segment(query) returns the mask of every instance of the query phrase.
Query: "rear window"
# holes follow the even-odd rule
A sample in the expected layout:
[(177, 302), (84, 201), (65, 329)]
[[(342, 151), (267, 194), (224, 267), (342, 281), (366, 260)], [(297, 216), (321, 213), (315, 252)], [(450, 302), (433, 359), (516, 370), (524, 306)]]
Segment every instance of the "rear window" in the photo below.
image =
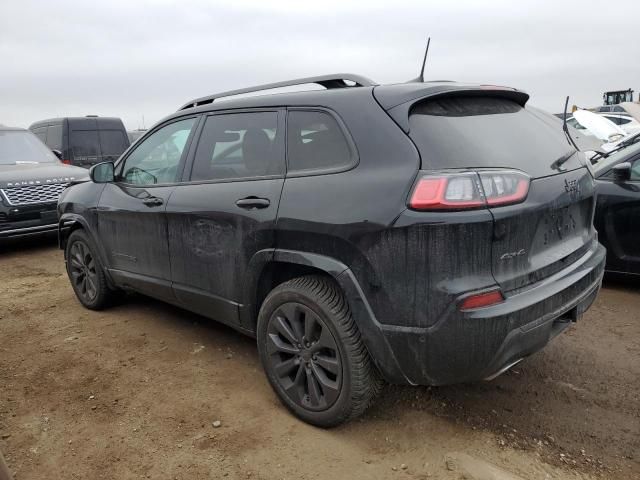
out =
[(128, 139), (123, 131), (119, 130), (100, 130), (99, 132), (101, 151), (103, 157), (103, 161), (112, 161), (117, 159), (126, 149), (129, 145)]
[[(441, 97), (418, 103), (410, 112), (410, 135), (420, 152), (423, 169), (494, 167), (516, 168), (535, 177), (557, 173), (555, 162), (572, 151), (559, 122), (557, 127), (540, 117), (544, 114), (527, 109), (508, 99), (482, 96)], [(582, 165), (576, 154), (562, 165), (568, 170)]]
[(69, 138), (69, 145), (73, 154), (74, 160), (81, 163), (95, 163), (98, 161), (99, 151), (98, 147), (99, 143), (98, 135), (98, 131), (94, 130), (71, 130)]

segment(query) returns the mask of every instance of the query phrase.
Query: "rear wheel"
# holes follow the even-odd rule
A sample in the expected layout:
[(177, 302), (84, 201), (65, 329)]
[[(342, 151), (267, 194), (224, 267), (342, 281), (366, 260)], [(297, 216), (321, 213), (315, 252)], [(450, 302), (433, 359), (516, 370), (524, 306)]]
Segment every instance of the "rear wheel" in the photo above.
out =
[(87, 308), (97, 310), (107, 307), (113, 299), (115, 292), (109, 288), (102, 266), (96, 253), (95, 248), (83, 230), (75, 230), (68, 238), (65, 252), (66, 268), (72, 287), (79, 301)]
[(296, 416), (309, 423), (323, 427), (332, 427), (358, 416), (367, 408), (382, 386), (382, 381), (363, 344), (345, 298), (337, 285), (330, 279), (318, 276), (304, 276), (281, 284), (268, 295), (261, 308), (258, 320), (258, 344), (261, 361), (271, 384), (280, 399)]

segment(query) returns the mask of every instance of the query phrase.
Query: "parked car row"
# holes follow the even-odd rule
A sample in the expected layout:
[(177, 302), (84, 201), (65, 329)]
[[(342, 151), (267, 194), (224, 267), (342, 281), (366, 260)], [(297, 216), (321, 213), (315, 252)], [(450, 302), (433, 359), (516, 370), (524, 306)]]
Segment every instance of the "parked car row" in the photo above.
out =
[[(78, 178), (86, 170), (64, 165), (49, 154), (46, 160), (73, 174), (51, 183), (62, 191), (58, 200), (57, 225), (70, 283), (79, 301), (88, 309), (105, 309), (120, 292), (136, 291), (214, 319), (256, 338), (260, 358), (269, 382), (284, 405), (302, 420), (324, 427), (335, 426), (364, 412), (383, 383), (438, 385), (493, 378), (546, 345), (586, 311), (595, 299), (605, 270), (605, 250), (598, 240), (594, 218), (603, 242), (619, 242), (620, 249), (606, 267), (620, 271), (633, 246), (633, 228), (627, 225), (637, 203), (635, 146), (623, 141), (607, 152), (594, 152), (595, 166), (569, 142), (558, 119), (528, 105), (529, 95), (514, 88), (444, 82), (416, 82), (383, 86), (357, 75), (327, 75), (220, 93), (190, 101), (150, 129), (114, 160), (102, 142), (84, 164), (102, 160), (89, 169), (90, 180)], [(76, 131), (94, 131), (96, 139), (113, 138), (114, 124), (92, 119), (86, 123), (46, 121), (31, 128), (45, 128), (44, 141), (62, 125), (61, 158), (73, 160)], [(28, 199), (48, 179), (0, 184), (3, 200)], [(319, 83), (326, 90), (267, 94), (272, 88)], [(596, 205), (596, 188), (606, 191), (602, 204)]]

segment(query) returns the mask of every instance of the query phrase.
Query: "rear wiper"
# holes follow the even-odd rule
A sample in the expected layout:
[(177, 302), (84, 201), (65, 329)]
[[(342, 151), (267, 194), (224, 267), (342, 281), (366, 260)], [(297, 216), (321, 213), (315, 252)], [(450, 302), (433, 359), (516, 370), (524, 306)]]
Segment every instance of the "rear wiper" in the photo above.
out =
[(564, 155), (554, 161), (550, 166), (553, 169), (558, 169), (578, 152), (576, 151), (570, 151)]
[(571, 136), (568, 128), (567, 121), (567, 111), (569, 99), (569, 95), (568, 97), (567, 95), (564, 107), (563, 118), (563, 130), (570, 144), (571, 145), (578, 151), (580, 151), (580, 149), (576, 144), (574, 140)]

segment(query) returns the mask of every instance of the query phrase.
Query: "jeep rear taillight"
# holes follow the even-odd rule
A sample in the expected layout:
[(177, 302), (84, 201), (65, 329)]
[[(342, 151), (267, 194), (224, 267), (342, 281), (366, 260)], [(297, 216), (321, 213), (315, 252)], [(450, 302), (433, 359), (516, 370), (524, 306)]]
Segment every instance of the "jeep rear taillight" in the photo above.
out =
[(409, 201), (409, 207), (416, 210), (460, 210), (509, 205), (524, 201), (528, 193), (530, 178), (522, 172), (510, 170), (492, 170), (485, 171), (437, 174), (422, 174), (417, 181), (414, 188)]

